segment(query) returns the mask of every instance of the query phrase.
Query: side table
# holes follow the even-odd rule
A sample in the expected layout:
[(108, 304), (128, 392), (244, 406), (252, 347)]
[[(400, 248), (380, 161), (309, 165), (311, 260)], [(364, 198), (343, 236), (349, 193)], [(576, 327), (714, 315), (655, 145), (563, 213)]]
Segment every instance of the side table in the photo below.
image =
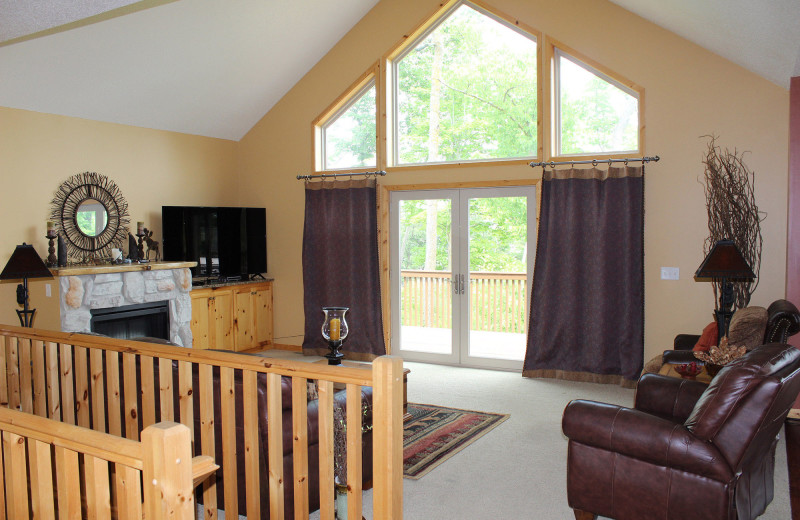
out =
[[(661, 375), (666, 375), (672, 377), (680, 378), (682, 377), (675, 369), (675, 364), (669, 363), (664, 363), (658, 373)], [(704, 366), (703, 368), (693, 379), (708, 384), (712, 379), (710, 375), (706, 371)]]

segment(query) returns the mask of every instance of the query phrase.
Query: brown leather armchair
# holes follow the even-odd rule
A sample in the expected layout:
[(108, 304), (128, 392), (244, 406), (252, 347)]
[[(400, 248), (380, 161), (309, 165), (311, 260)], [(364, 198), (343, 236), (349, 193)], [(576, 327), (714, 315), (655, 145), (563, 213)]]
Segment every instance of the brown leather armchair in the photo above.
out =
[(570, 402), (563, 413), (562, 428), (568, 439), (567, 484), (568, 502), (577, 519), (592, 519), (599, 515), (620, 520), (638, 520), (649, 518), (684, 520), (750, 520), (763, 513), (773, 497), (774, 454), (780, 429), (800, 389), (800, 350), (788, 345), (770, 344), (758, 347), (722, 369), (709, 385), (692, 381), (651, 374), (644, 375), (638, 383), (634, 409), (582, 400)]
[[(764, 336), (763, 343), (786, 343), (789, 337), (800, 332), (800, 313), (793, 303), (784, 299), (777, 299), (767, 308), (768, 319)], [(673, 350), (664, 350), (662, 357), (663, 363), (683, 363), (694, 362), (703, 363), (694, 357), (693, 348), (699, 339), (700, 335), (686, 334), (678, 334), (674, 340)]]

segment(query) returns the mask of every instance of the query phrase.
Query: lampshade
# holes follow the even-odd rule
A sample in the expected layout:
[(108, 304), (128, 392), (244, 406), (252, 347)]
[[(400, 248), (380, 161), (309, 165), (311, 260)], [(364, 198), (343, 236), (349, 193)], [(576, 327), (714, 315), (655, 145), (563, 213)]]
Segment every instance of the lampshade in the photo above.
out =
[(16, 247), (4, 269), (0, 275), (0, 280), (9, 280), (27, 278), (53, 278), (50, 271), (31, 245), (23, 244)]
[(711, 250), (695, 273), (695, 277), (700, 278), (712, 278), (745, 279), (751, 280), (755, 278), (755, 275), (737, 247), (735, 243), (731, 240), (724, 239), (715, 243)]

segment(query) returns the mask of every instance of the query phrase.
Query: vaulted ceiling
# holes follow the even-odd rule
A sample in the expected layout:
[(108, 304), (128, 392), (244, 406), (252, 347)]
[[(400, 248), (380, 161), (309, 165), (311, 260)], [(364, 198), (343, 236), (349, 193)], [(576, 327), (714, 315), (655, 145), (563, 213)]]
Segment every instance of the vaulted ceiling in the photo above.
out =
[[(0, 106), (16, 108), (234, 140), (238, 140), (376, 4), (378, 0), (19, 0), (0, 3)], [(791, 77), (800, 75), (800, 0), (610, 0), (624, 8), (722, 56), (787, 89)]]

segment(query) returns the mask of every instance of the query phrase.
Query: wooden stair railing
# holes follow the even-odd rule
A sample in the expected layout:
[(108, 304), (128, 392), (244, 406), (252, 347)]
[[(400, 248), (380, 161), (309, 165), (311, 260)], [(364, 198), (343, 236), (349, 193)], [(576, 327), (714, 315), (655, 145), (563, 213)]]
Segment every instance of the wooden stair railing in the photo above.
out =
[[(220, 422), (223, 460), (220, 469), (223, 481), (225, 508), (228, 515), (244, 514), (253, 519), (262, 518), (260, 493), (269, 493), (270, 519), (278, 520), (284, 518), (284, 486), (294, 487), (294, 511), (302, 517), (308, 518), (308, 458), (307, 406), (292, 406), (293, 481), (284, 481), (281, 377), (291, 377), (293, 403), (305, 404), (308, 380), (316, 380), (319, 392), (319, 496), (321, 520), (334, 519), (333, 383), (346, 385), (348, 421), (360, 421), (361, 386), (373, 388), (373, 497), (374, 519), (402, 519), (402, 359), (384, 355), (365, 368), (339, 367), (177, 347), (101, 337), (0, 325), (0, 405), (135, 441), (140, 440), (139, 421), (143, 429), (160, 421), (176, 421), (188, 426), (190, 439), (195, 440), (194, 407), (198, 403), (200, 430), (192, 454), (213, 457), (216, 440), (214, 422)], [(362, 439), (358, 428), (347, 428), (348, 518), (362, 519), (361, 461)], [(268, 429), (268, 455), (267, 482), (259, 481), (258, 374), (266, 374)], [(203, 503), (206, 519), (216, 520), (218, 499), (213, 478), (203, 483)], [(245, 454), (245, 482), (236, 482), (239, 471), (232, 449)], [(243, 391), (240, 410), (233, 393), (235, 376), (241, 378)], [(237, 445), (235, 430), (238, 424), (244, 431), (243, 445)], [(236, 489), (245, 487), (245, 503), (238, 503)], [(214, 411), (214, 392), (219, 392), (221, 409)], [(196, 466), (214, 465), (206, 459), (198, 459)], [(193, 382), (193, 366), (197, 369), (198, 385)], [(213, 373), (220, 372), (215, 388)]]
[(165, 520), (170, 519), (189, 520), (195, 517), (194, 485), (211, 475), (218, 468), (209, 457), (190, 458), (191, 444), (189, 428), (177, 423), (159, 423), (145, 429), (139, 442), (5, 408), (0, 408), (0, 430), (2, 437), (2, 468), (0, 482), (6, 493), (0, 492), (0, 518), (19, 519), (32, 518), (77, 518), (85, 516), (92, 518), (113, 518), (124, 520)]

